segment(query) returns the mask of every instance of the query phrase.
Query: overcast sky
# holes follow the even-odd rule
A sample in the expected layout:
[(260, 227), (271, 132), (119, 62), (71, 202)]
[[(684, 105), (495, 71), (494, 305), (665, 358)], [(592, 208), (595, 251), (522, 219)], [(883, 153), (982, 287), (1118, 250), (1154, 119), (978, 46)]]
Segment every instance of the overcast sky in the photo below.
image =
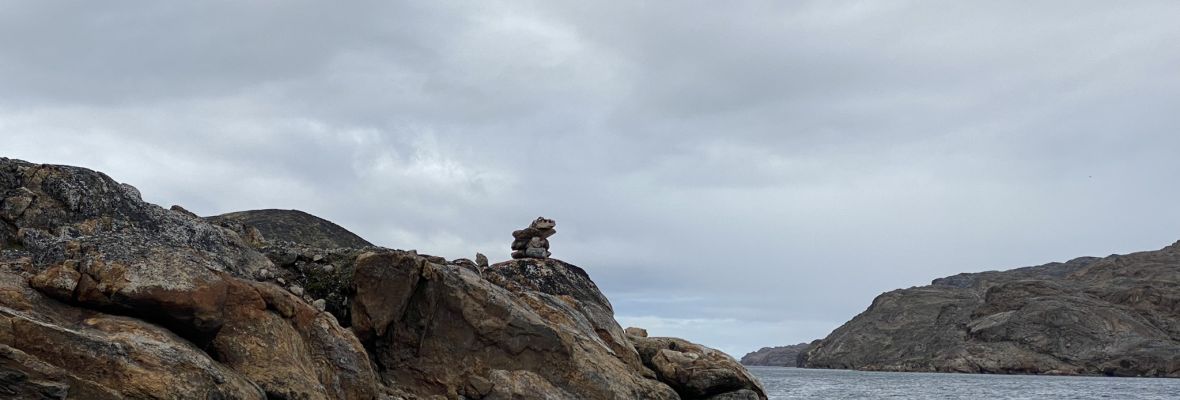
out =
[(165, 206), (178, 203), (202, 215), (261, 208), (299, 208), (338, 223), (378, 244), (456, 258), (483, 252), (495, 261), (507, 259), (512, 232), (540, 215), (557, 220), (553, 256), (585, 268), (611, 299), (621, 324), (646, 326), (655, 335), (680, 336), (740, 355), (763, 346), (790, 344), (820, 338), (867, 307), (876, 294), (957, 273), (1033, 265), (1085, 256), (1158, 249), (1180, 237), (1180, 2), (1039, 1), (913, 2), (520, 1), (326, 2), (318, 1), (80, 2), (0, 1), (0, 156), (89, 167), (140, 188), (146, 200)]

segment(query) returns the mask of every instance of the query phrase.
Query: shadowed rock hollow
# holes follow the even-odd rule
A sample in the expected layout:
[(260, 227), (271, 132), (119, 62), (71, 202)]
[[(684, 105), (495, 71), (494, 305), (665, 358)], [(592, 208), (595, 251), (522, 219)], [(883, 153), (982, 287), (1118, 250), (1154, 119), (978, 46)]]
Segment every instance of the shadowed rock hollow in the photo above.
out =
[(374, 246), (330, 222), (299, 212), (267, 210), (238, 213), (203, 219), (177, 206), (170, 210), (141, 201), (137, 190), (97, 172), (75, 167), (34, 164), (0, 157), (0, 395), (17, 398), (136, 399), (666, 399), (766, 399), (763, 389), (745, 370), (715, 350), (671, 338), (629, 338), (613, 318), (613, 308), (584, 270), (552, 258), (528, 258), (489, 265), (486, 261), (455, 260)]

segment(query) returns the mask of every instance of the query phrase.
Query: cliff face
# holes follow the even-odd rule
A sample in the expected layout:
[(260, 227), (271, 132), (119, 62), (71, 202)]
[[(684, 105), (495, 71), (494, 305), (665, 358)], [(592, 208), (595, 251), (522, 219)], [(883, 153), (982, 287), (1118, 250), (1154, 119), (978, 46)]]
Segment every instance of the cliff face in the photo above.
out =
[[(137, 191), (100, 173), (76, 167), (41, 165), (0, 158), (0, 393), (10, 398), (145, 399), (372, 399), (467, 398), (471, 399), (694, 398), (765, 399), (764, 390), (739, 366), (726, 364), (721, 356), (688, 356), (674, 350), (660, 353), (692, 361), (687, 364), (654, 363), (644, 357), (614, 320), (611, 305), (582, 269), (557, 260), (519, 260), (487, 266), (378, 247), (299, 213), (270, 213), (258, 227), (239, 217), (202, 219), (176, 206), (172, 211), (142, 201)], [(702, 346), (699, 354), (714, 354)]]
[(1009, 373), (1092, 374), (1135, 376), (1180, 377), (1180, 242), (1160, 250), (1098, 258), (1091, 257), (1008, 271), (957, 275), (934, 280), (931, 285), (887, 292), (877, 297), (869, 308), (810, 348), (801, 359), (805, 367), (874, 370)]
[(809, 345), (808, 343), (801, 343), (793, 345), (772, 347), (764, 347), (756, 351), (747, 354), (740, 359), (741, 364), (753, 366), (773, 366), (796, 367), (800, 366), (798, 361), (800, 354), (806, 350)]

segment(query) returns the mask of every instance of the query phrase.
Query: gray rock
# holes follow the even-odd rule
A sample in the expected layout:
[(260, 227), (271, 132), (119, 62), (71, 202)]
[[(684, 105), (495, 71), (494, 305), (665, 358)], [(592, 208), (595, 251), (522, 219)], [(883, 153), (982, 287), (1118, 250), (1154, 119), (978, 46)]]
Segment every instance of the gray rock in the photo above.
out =
[(640, 337), (644, 338), (648, 337), (648, 333), (646, 329), (635, 327), (629, 327), (624, 330), (627, 335)]
[(514, 259), (531, 258), (537, 258), (542, 259), (547, 258), (552, 254), (548, 251), (549, 245), (547, 238), (556, 233), (554, 227), (556, 223), (552, 220), (539, 217), (526, 228), (512, 232), (514, 239), (511, 245), (512, 252), (511, 255)]
[(719, 394), (708, 398), (707, 400), (758, 400), (762, 398), (757, 392), (749, 389), (740, 389), (736, 391)]
[(327, 302), (323, 299), (315, 299), (312, 304), (314, 308), (320, 311), (325, 311)]
[(530, 224), (530, 228), (541, 230), (549, 230), (555, 228), (555, 221), (551, 219), (547, 219), (542, 217), (539, 217)]
[(806, 367), (860, 369), (864, 370), (1113, 375), (1180, 377), (1180, 309), (1172, 299), (1180, 299), (1180, 243), (1160, 250), (1102, 258), (1090, 257), (1002, 272), (964, 274), (933, 280), (932, 285), (892, 291), (878, 296), (869, 308), (808, 349), (801, 358)]
[[(4, 236), (18, 241), (19, 248), (0, 250), (0, 336), (0, 371), (25, 378), (16, 388), (4, 384), (3, 393), (20, 398), (62, 397), (93, 399), (144, 398), (219, 398), (223, 399), (304, 398), (375, 398), (380, 384), (363, 348), (350, 332), (274, 285), (254, 281), (259, 272), (274, 265), (237, 231), (142, 201), (137, 192), (103, 174), (77, 167), (33, 164), (5, 159), (0, 161), (0, 194), (8, 212), (20, 207), (21, 213), (0, 213), (0, 230), (15, 233)], [(26, 205), (20, 201), (26, 193), (36, 194)], [(20, 264), (20, 273), (8, 268)]]
[(199, 216), (191, 212), (183, 207), (179, 205), (171, 205), (170, 210), (189, 217), (192, 218), (200, 218)]
[(296, 296), (301, 296), (305, 293), (303, 287), (296, 285), (291, 285), (288, 289), (290, 292)]
[(481, 253), (476, 253), (475, 260), (476, 265), (481, 268), (485, 268), (489, 266), (489, 261), (487, 257)]
[(749, 398), (747, 392), (755, 394), (753, 399), (767, 400), (764, 389), (754, 376), (735, 360), (722, 352), (677, 338), (627, 336), (633, 342), (645, 365), (652, 369), (660, 380), (668, 384), (684, 399), (706, 399), (725, 394), (724, 399), (740, 399)]
[(524, 253), (526, 257), (531, 258), (536, 258), (541, 259), (548, 258), (551, 254), (549, 251), (543, 248), (528, 248)]
[(800, 343), (795, 345), (772, 347), (764, 347), (754, 352), (748, 353), (739, 360), (743, 365), (760, 366), (774, 366), (799, 367), (799, 355), (809, 347), (809, 343)]

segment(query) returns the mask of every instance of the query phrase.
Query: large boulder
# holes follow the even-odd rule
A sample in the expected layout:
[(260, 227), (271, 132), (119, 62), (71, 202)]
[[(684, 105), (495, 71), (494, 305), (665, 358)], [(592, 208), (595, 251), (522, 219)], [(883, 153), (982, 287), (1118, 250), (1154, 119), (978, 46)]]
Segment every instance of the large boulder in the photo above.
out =
[(720, 351), (677, 338), (629, 336), (639, 353), (645, 365), (651, 368), (660, 380), (672, 387), (684, 399), (724, 399), (763, 400), (767, 399), (764, 388), (744, 367), (731, 357)]
[[(601, 304), (587, 304), (572, 296), (547, 293), (534, 287), (514, 286), (510, 289), (493, 283), (467, 268), (433, 263), (411, 252), (389, 251), (364, 254), (356, 262), (357, 289), (354, 301), (354, 329), (367, 341), (387, 383), (419, 395), (442, 393), (452, 396), (528, 399), (620, 398), (677, 399), (673, 389), (645, 375), (634, 347), (613, 345), (608, 334), (599, 334), (598, 330), (622, 331), (616, 322), (606, 327), (586, 316), (600, 310)], [(551, 259), (536, 268), (565, 267)], [(539, 273), (552, 276), (572, 272), (566, 269)], [(585, 293), (598, 291), (592, 286), (578, 289)], [(359, 279), (383, 276), (391, 279)]]
[(0, 379), (0, 392), (23, 398), (68, 398), (104, 399), (139, 398), (152, 399), (175, 398), (210, 398), (265, 399), (263, 391), (243, 375), (219, 363), (193, 344), (164, 329), (137, 319), (107, 314), (60, 304), (31, 289), (20, 275), (0, 271), (0, 375), (10, 379)]

